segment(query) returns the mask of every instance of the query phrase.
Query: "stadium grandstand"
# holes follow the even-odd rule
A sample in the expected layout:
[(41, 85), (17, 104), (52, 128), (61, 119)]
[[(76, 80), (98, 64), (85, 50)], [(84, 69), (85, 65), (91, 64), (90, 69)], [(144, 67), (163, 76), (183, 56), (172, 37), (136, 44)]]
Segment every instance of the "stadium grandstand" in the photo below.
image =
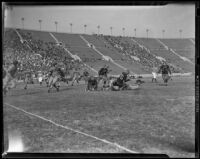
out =
[[(19, 61), (27, 61), (23, 58), (33, 55), (31, 54), (37, 54), (41, 55), (41, 59), (53, 61), (53, 59), (60, 61), (65, 58), (73, 59), (71, 55), (76, 55), (86, 64), (90, 67), (96, 70), (100, 69), (103, 65), (109, 65), (112, 70), (112, 74), (120, 74), (125, 68), (129, 69), (136, 74), (146, 74), (151, 73), (151, 69), (153, 65), (160, 66), (163, 60), (168, 62), (174, 73), (183, 73), (194, 72), (194, 68), (195, 46), (190, 39), (163, 39), (143, 38), (114, 36), (77, 34), (59, 33), (42, 31), (15, 29), (9, 28), (11, 29), (5, 29), (4, 40), (4, 48), (6, 52), (9, 50), (11, 56), (19, 58), (23, 56)], [(30, 68), (33, 66), (27, 66), (23, 68)], [(70, 55), (66, 50), (66, 49), (72, 54)], [(34, 64), (38, 66), (40, 64)], [(26, 54), (26, 56), (22, 55)]]

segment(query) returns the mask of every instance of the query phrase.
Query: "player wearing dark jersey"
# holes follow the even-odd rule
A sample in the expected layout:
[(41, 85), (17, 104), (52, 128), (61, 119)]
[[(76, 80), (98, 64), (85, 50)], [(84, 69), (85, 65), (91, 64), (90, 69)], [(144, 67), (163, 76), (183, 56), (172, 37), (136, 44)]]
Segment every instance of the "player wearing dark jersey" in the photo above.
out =
[(57, 84), (58, 81), (60, 77), (58, 76), (60, 76), (59, 71), (59, 66), (58, 68), (57, 63), (53, 63), (53, 64), (49, 71), (49, 75), (50, 75), (48, 84), (49, 88), (48, 91), (49, 93), (53, 86), (54, 87), (55, 87), (58, 92), (59, 90), (59, 84)]
[(108, 73), (112, 70), (109, 70), (109, 66), (106, 65), (100, 69), (98, 73), (99, 77), (99, 83), (102, 79), (103, 83), (103, 87), (107, 86), (106, 85), (106, 83), (108, 79)]
[(171, 75), (171, 71), (169, 66), (166, 62), (162, 62), (164, 63), (160, 66), (158, 73), (162, 72), (160, 73), (162, 73), (162, 77), (165, 84), (166, 86), (168, 82), (168, 80), (169, 80)]
[(124, 71), (126, 72), (122, 72), (122, 73), (117, 79), (112, 82), (111, 86), (111, 90), (117, 91), (122, 90), (133, 90), (139, 88), (139, 87), (138, 83), (137, 85), (132, 85), (125, 83), (131, 80), (130, 79), (129, 75), (130, 71), (128, 70)]

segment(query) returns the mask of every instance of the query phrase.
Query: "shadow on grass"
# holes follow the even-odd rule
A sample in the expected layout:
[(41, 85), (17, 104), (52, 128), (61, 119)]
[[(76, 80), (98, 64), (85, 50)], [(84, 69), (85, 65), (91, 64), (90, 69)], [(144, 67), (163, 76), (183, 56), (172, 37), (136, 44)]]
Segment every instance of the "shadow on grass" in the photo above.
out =
[(179, 150), (189, 153), (195, 153), (195, 142), (193, 143), (191, 138), (187, 138), (186, 136), (184, 137), (185, 136), (180, 136), (176, 138), (174, 142), (169, 141), (171, 140), (163, 139), (165, 140), (158, 138), (154, 138), (153, 140), (166, 145), (168, 146), (176, 149)]

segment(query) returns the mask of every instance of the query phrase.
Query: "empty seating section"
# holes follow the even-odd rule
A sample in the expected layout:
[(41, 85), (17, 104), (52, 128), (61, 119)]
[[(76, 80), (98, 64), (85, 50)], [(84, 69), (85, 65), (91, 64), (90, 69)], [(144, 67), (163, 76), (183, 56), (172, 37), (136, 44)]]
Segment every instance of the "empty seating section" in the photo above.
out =
[(84, 62), (87, 64), (98, 71), (99, 70), (101, 70), (99, 69), (105, 65), (107, 65), (110, 67), (108, 68), (112, 70), (109, 74), (115, 75), (123, 73), (121, 72), (124, 71), (123, 69), (118, 67), (119, 66), (114, 65), (113, 63), (102, 60), (98, 60), (94, 62)]
[(138, 74), (151, 73), (151, 70), (147, 67), (143, 66), (141, 63), (134, 61), (136, 62), (132, 61), (128, 60), (130, 61), (123, 61), (119, 60), (118, 62), (117, 60), (117, 63), (133, 72), (133, 73)]
[(143, 45), (147, 48), (151, 50), (160, 49), (164, 49), (164, 46), (157, 41), (156, 39), (148, 38), (137, 38), (133, 39), (135, 40), (142, 45)]
[(185, 50), (186, 48), (186, 50), (191, 48), (194, 47), (194, 46), (190, 40), (188, 39), (160, 39), (162, 42), (170, 48), (174, 49), (176, 52), (176, 49), (180, 49)]
[(91, 43), (97, 47), (105, 47), (106, 44), (102, 41), (98, 39), (100, 38), (100, 37), (96, 35), (83, 35), (83, 36), (87, 41)]
[(114, 60), (121, 60), (126, 59), (123, 55), (117, 52), (113, 52), (115, 51), (110, 49), (112, 48), (97, 48), (98, 50), (106, 56), (108, 56), (112, 58)]
[(22, 32), (26, 34), (31, 34), (32, 38), (36, 40), (40, 40), (46, 42), (54, 42), (55, 44), (55, 40), (50, 36), (49, 32), (40, 31), (26, 30), (20, 30), (20, 32)]
[(157, 56), (159, 56), (165, 58), (167, 62), (168, 62), (174, 65), (175, 66), (182, 68), (184, 72), (194, 72), (194, 68), (193, 65), (186, 61), (184, 61), (170, 51), (166, 50), (155, 50), (151, 52)]
[(73, 47), (69, 47), (68, 49), (73, 55), (77, 55), (84, 61), (86, 60), (84, 59), (93, 60), (91, 61), (98, 60), (102, 59), (101, 55), (97, 54), (94, 50), (90, 48), (86, 48), (85, 46), (85, 48)]
[(185, 57), (189, 59), (193, 62), (195, 61), (195, 50), (194, 49), (188, 50), (178, 50), (178, 48), (175, 52), (179, 54), (181, 56)]
[(68, 34), (54, 33), (53, 35), (57, 38), (59, 42), (62, 42), (65, 47), (73, 54), (74, 54), (78, 55), (82, 60), (82, 57), (84, 61), (84, 58), (92, 59), (93, 60), (98, 59), (102, 59), (101, 55), (100, 55), (91, 48), (87, 46), (85, 42), (81, 39), (79, 35), (73, 34)]
[(58, 33), (52, 33), (58, 40), (59, 41), (65, 43), (68, 47), (68, 45), (70, 46), (77, 47), (75, 46), (79, 47), (82, 46), (86, 47), (87, 46), (83, 40), (81, 39), (79, 34), (74, 34)]
[(112, 58), (114, 60), (118, 59), (117, 60), (124, 58), (122, 54), (121, 54), (115, 50), (114, 50), (112, 46), (103, 41), (103, 39), (101, 37), (93, 35), (85, 35), (83, 36), (89, 43), (93, 43), (91, 44), (95, 45), (96, 49), (100, 51), (100, 52), (106, 56), (108, 56)]
[(170, 48), (171, 48), (177, 53), (181, 56), (183, 56), (190, 59), (190, 60), (194, 61), (195, 57), (195, 46), (192, 42), (191, 39), (161, 39), (162, 42)]
[(137, 43), (136, 43), (129, 38), (122, 38), (122, 42), (125, 44), (124, 48), (126, 49), (126, 53), (128, 53), (131, 57), (134, 56), (138, 58), (139, 58), (140, 62), (143, 66), (145, 66), (146, 70), (148, 68), (151, 68), (154, 64), (155, 66), (159, 66), (161, 65), (161, 61), (156, 58), (151, 54), (147, 52), (144, 48), (140, 48)]

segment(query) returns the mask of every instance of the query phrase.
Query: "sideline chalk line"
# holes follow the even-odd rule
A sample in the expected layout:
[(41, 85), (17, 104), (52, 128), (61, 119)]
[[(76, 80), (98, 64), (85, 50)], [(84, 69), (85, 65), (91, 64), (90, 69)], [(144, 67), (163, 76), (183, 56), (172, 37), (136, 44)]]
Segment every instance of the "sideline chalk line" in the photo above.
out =
[(40, 116), (26, 111), (13, 105), (7, 103), (3, 103), (15, 109), (23, 112), (30, 115), (41, 119), (48, 122), (52, 123), (52, 124), (65, 129), (68, 130), (70, 130), (79, 134), (81, 134), (95, 139), (103, 142), (114, 146), (119, 148), (120, 149), (124, 150), (130, 153), (138, 153), (138, 152), (131, 150), (127, 148), (116, 143), (111, 142), (107, 140), (99, 138), (89, 134), (82, 132), (78, 130), (76, 130), (67, 126), (64, 126), (54, 122), (55, 121), (50, 120)]

